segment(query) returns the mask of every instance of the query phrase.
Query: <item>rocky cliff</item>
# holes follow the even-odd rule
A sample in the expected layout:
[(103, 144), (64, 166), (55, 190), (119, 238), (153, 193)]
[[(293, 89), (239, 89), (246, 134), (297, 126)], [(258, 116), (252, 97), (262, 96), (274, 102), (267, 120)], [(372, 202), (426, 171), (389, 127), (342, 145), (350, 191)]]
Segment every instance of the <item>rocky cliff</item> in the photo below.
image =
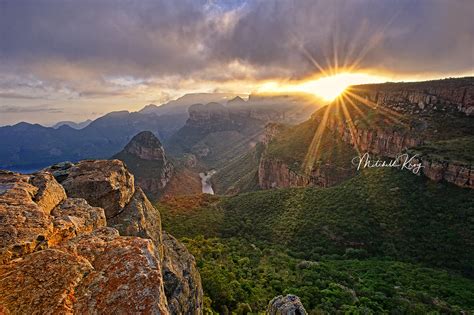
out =
[[(421, 162), (423, 166), (421, 173), (435, 181), (443, 180), (462, 187), (474, 188), (472, 179), (474, 171), (472, 151), (466, 153), (474, 144), (474, 120), (472, 116), (474, 77), (433, 81), (409, 83), (394, 83), (354, 86), (348, 89), (343, 96), (328, 106), (317, 111), (310, 120), (296, 127), (287, 128), (280, 132), (273, 126), (268, 126), (264, 140), (268, 147), (259, 165), (259, 184), (261, 188), (302, 186), (313, 185), (325, 187), (336, 184), (355, 174), (351, 162), (353, 157), (368, 152), (374, 157), (387, 158), (394, 158), (403, 153), (418, 154), (413, 163)], [(331, 146), (339, 147), (337, 151)]]
[(411, 114), (418, 114), (432, 111), (453, 112), (457, 111), (469, 115), (474, 115), (474, 77), (438, 80), (421, 82), (372, 84), (354, 86), (347, 90), (371, 101), (379, 106), (390, 108), (400, 112)]
[(337, 185), (354, 174), (354, 172), (351, 167), (347, 168), (338, 167), (330, 163), (320, 164), (312, 168), (310, 172), (306, 173), (299, 171), (291, 170), (287, 163), (281, 160), (264, 157), (260, 161), (258, 171), (258, 180), (260, 188), (264, 189), (277, 188), (303, 187), (307, 186), (326, 187)]
[(123, 150), (112, 157), (124, 161), (128, 168), (135, 176), (135, 182), (145, 193), (151, 197), (156, 198), (160, 195), (173, 176), (174, 170), (173, 164), (167, 159), (164, 148), (156, 136), (151, 131), (143, 131), (133, 137)]
[[(106, 161), (83, 161), (73, 165), (54, 167), (32, 175), (25, 175), (2, 171), (0, 177), (0, 314), (64, 313), (171, 314), (202, 314), (202, 291), (199, 274), (196, 268), (194, 259), (179, 242), (161, 231), (160, 214), (150, 203), (139, 187), (135, 189), (133, 177), (119, 160)], [(53, 176), (58, 175), (61, 185)]]

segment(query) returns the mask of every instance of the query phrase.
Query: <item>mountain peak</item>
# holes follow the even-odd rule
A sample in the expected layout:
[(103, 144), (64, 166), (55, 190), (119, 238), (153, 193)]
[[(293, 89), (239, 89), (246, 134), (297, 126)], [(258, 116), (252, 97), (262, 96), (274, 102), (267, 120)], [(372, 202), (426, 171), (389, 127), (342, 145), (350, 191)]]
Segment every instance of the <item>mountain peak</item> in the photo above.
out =
[(246, 102), (242, 97), (238, 96), (237, 96), (233, 98), (227, 102), (227, 105), (231, 105), (229, 106), (236, 105), (241, 105), (246, 103)]
[(128, 169), (134, 174), (136, 182), (145, 192), (151, 196), (156, 197), (160, 194), (162, 190), (170, 180), (174, 169), (172, 163), (167, 160), (163, 146), (157, 137), (151, 131), (142, 131), (133, 137), (123, 150), (114, 156), (113, 158), (121, 160), (126, 164)]
[(162, 145), (159, 139), (150, 131), (142, 131), (134, 136), (126, 146), (124, 150), (130, 153), (129, 149), (133, 148), (137, 146), (144, 148), (155, 149), (162, 149)]

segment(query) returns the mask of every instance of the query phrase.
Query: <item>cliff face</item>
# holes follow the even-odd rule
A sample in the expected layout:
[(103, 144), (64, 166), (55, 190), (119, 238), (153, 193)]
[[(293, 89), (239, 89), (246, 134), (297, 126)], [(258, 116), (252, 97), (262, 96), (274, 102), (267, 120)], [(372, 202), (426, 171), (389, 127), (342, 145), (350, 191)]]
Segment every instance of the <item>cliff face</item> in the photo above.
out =
[(259, 187), (263, 189), (278, 188), (301, 187), (309, 186), (326, 187), (337, 185), (354, 174), (353, 170), (350, 167), (346, 169), (335, 166), (328, 163), (314, 167), (308, 174), (304, 174), (291, 170), (287, 164), (281, 160), (271, 159), (263, 157), (259, 163), (258, 176)]
[(114, 156), (113, 158), (119, 159), (126, 163), (127, 167), (135, 176), (136, 184), (146, 193), (153, 198), (157, 198), (172, 178), (174, 172), (174, 168), (171, 162), (167, 158), (163, 146), (153, 133), (148, 131), (144, 131), (133, 137), (123, 150)]
[[(411, 156), (417, 154), (417, 159), (412, 162), (424, 165), (420, 173), (435, 181), (443, 180), (462, 187), (474, 188), (472, 179), (474, 168), (471, 155), (465, 149), (474, 145), (474, 131), (473, 104), (474, 78), (463, 78), (434, 81), (410, 83), (394, 83), (354, 86), (348, 89), (344, 96), (327, 107), (316, 112), (309, 121), (297, 127), (279, 131), (273, 126), (267, 126), (264, 142), (269, 148), (270, 153), (276, 150), (277, 154), (264, 154), (259, 167), (259, 183), (261, 188), (305, 186), (312, 185), (325, 187), (333, 185), (355, 174), (351, 164), (351, 159), (366, 152), (377, 157), (394, 158), (405, 152), (410, 152)], [(353, 154), (344, 156), (337, 152), (328, 155), (324, 153), (332, 150), (330, 143), (336, 144), (340, 141), (346, 144), (338, 148), (350, 146), (354, 149)], [(305, 163), (313, 157), (314, 163), (302, 170)], [(431, 145), (437, 152), (434, 159), (430, 151)], [(456, 144), (460, 138), (465, 144)], [(426, 148), (420, 153), (416, 148)], [(313, 145), (317, 139), (317, 150)], [(304, 143), (298, 146), (291, 143)], [(330, 145), (319, 145), (325, 142)], [(306, 124), (314, 126), (309, 128)]]
[[(202, 314), (202, 290), (199, 276), (192, 255), (176, 240), (170, 245), (163, 237), (159, 212), (153, 207), (140, 189), (134, 187), (133, 177), (119, 160), (107, 161), (82, 161), (59, 172), (53, 168), (31, 175), (22, 175), (10, 172), (0, 172), (0, 313), (82, 313), (121, 313), (176, 314), (175, 310), (179, 309), (188, 314)], [(170, 281), (168, 275), (171, 268), (180, 275)], [(59, 175), (64, 187), (52, 176), (51, 171)], [(174, 290), (178, 285), (188, 290)], [(173, 254), (179, 246), (180, 255)], [(98, 206), (107, 206), (107, 211)]]
[[(403, 152), (409, 152), (413, 155), (418, 154), (413, 163), (423, 163), (422, 174), (434, 181), (446, 181), (461, 187), (474, 188), (473, 181), (474, 167), (471, 162), (464, 159), (459, 159), (459, 154), (464, 155), (465, 148), (461, 148), (454, 152), (448, 148), (452, 145), (448, 141), (455, 142), (461, 138), (474, 136), (474, 122), (472, 117), (462, 117), (462, 115), (474, 116), (474, 78), (462, 78), (410, 83), (395, 83), (355, 86), (350, 88), (348, 94), (356, 103), (364, 99), (374, 104), (377, 111), (392, 111), (401, 117), (409, 117), (412, 121), (418, 121), (417, 127), (409, 126), (401, 126), (398, 131), (385, 130), (381, 128), (353, 128), (353, 136), (347, 123), (332, 127), (338, 130), (344, 140), (353, 145), (359, 147), (361, 151), (385, 157), (394, 157)], [(434, 158), (430, 152), (420, 152), (416, 149), (426, 143), (440, 143), (441, 150), (445, 151)], [(440, 142), (436, 138), (446, 140)], [(473, 142), (467, 142), (468, 147)]]
[(461, 112), (467, 115), (474, 115), (474, 81), (472, 77), (470, 78), (450, 79), (422, 82), (374, 84), (354, 86), (348, 90), (370, 100), (378, 105), (390, 108), (400, 112), (411, 114), (416, 114), (424, 112), (435, 111), (452, 112), (456, 111)]

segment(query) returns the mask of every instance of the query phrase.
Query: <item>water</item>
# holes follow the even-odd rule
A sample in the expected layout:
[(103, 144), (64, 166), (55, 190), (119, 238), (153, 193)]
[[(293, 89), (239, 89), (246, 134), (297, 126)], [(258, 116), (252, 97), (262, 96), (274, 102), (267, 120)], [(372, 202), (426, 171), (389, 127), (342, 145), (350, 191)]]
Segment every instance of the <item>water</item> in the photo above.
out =
[(202, 189), (202, 193), (212, 194), (213, 196), (214, 192), (211, 182), (210, 183), (210, 178), (214, 175), (216, 171), (214, 170), (209, 171), (203, 173), (199, 173), (200, 179), (201, 177)]

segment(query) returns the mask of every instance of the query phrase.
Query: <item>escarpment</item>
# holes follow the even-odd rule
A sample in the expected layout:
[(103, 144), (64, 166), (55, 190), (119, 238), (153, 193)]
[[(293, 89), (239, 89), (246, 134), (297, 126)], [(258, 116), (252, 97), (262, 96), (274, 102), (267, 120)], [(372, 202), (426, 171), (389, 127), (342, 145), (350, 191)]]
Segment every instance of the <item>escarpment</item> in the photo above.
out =
[(421, 82), (372, 84), (354, 86), (349, 89), (349, 91), (380, 106), (386, 107), (401, 112), (411, 114), (419, 114), (425, 112), (435, 111), (450, 112), (460, 112), (466, 115), (474, 115), (474, 77), (438, 80)]
[[(202, 314), (202, 289), (199, 275), (192, 255), (176, 240), (170, 243), (161, 228), (160, 214), (151, 204), (140, 188), (135, 187), (133, 177), (119, 160), (105, 161), (88, 161), (52, 167), (32, 175), (25, 175), (4, 171), (0, 173), (0, 313), (11, 314), (55, 313), (68, 314), (76, 313), (169, 314)], [(170, 279), (170, 269), (177, 275)]]
[(473, 188), (474, 165), (470, 148), (474, 148), (474, 126), (473, 109), (474, 77), (410, 83), (391, 83), (353, 86), (331, 104), (315, 112), (308, 121), (300, 125), (279, 130), (274, 126), (269, 126), (263, 142), (268, 146), (260, 162), (258, 174), (259, 186), (264, 189), (275, 187), (317, 186), (324, 187), (332, 186), (356, 174), (352, 162), (353, 158), (366, 152), (377, 158), (392, 159), (402, 154), (408, 153), (415, 156), (412, 163), (422, 163), (421, 174), (435, 181), (443, 180), (461, 187)]

